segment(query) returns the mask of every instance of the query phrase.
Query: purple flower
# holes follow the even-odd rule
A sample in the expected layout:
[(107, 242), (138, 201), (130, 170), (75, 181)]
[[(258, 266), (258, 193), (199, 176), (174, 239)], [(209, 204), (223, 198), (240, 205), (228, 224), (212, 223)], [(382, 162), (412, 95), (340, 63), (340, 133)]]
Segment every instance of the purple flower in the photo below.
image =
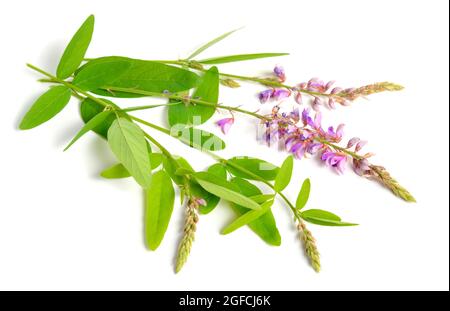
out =
[(302, 105), (303, 101), (301, 92), (297, 92), (294, 98), (297, 104)]
[(283, 89), (277, 89), (273, 91), (272, 97), (276, 100), (281, 100), (287, 98), (291, 95), (291, 92), (289, 90)]
[(357, 159), (353, 159), (353, 168), (356, 174), (361, 175), (359, 176), (364, 176), (368, 174), (369, 171), (370, 173), (370, 165), (368, 160), (364, 158), (359, 160)]
[(296, 107), (290, 114), (291, 120), (292, 118), (294, 122), (298, 122), (300, 119), (300, 114), (298, 109)]
[(344, 171), (347, 158), (344, 154), (336, 152), (330, 151), (329, 150), (322, 153), (321, 159), (329, 166), (333, 168), (341, 175)]
[(318, 97), (314, 97), (314, 102), (313, 100), (312, 106), (313, 110), (318, 111), (319, 111), (321, 103), (321, 99)]
[(351, 148), (356, 144), (360, 142), (360, 138), (356, 137), (354, 137), (350, 139), (347, 144), (347, 148)]
[(312, 118), (310, 117), (309, 113), (309, 109), (304, 109), (302, 112), (302, 121), (304, 126), (313, 124)]
[(355, 150), (357, 152), (361, 150), (367, 143), (367, 141), (361, 141), (363, 140), (359, 141), (356, 145)]
[(274, 70), (273, 70), (275, 74), (281, 82), (284, 82), (286, 79), (284, 68), (280, 66), (275, 66)]
[(340, 124), (335, 131), (333, 126), (330, 126), (327, 131), (327, 138), (332, 141), (335, 142), (340, 142), (342, 138), (343, 134), (343, 129), (345, 125), (344, 124)]
[(342, 92), (342, 88), (338, 87), (336, 87), (332, 89), (330, 93), (333, 94), (337, 94), (341, 92)]
[(319, 143), (310, 143), (307, 148), (307, 152), (311, 154), (314, 154), (318, 152), (323, 146), (323, 144)]
[(315, 124), (311, 125), (314, 129), (319, 130), (321, 129), (322, 115), (319, 111), (318, 114), (317, 112), (314, 119), (314, 123)]
[(262, 104), (267, 102), (272, 96), (274, 92), (272, 89), (267, 89), (269, 90), (265, 90), (259, 93), (259, 99)]
[(334, 85), (335, 81), (329, 81), (325, 86), (326, 92), (328, 90)]
[(226, 135), (233, 124), (234, 122), (234, 118), (225, 118), (216, 122), (216, 124), (220, 127), (222, 132)]
[(317, 78), (313, 78), (309, 80), (307, 84), (307, 89), (310, 91), (319, 91), (319, 92), (324, 90), (325, 88), (324, 82), (320, 80)]
[(298, 142), (291, 147), (290, 152), (298, 159), (299, 159), (303, 158), (306, 148), (305, 149), (305, 144), (302, 142)]
[(336, 109), (336, 107), (335, 102), (333, 98), (329, 98), (328, 103), (329, 108), (332, 109)]

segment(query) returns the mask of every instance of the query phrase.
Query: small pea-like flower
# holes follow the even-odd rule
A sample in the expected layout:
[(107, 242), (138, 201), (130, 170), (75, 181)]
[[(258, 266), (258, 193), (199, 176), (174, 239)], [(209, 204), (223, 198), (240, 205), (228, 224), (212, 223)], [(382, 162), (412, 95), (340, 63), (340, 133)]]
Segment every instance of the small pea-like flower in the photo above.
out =
[(345, 154), (328, 150), (322, 153), (321, 159), (329, 166), (332, 167), (340, 174), (344, 173), (346, 161), (347, 161), (347, 157)]
[(364, 141), (362, 140), (360, 141), (356, 144), (355, 151), (358, 152), (367, 144), (367, 141)]
[(370, 174), (370, 165), (369, 161), (365, 158), (361, 158), (363, 159), (353, 159), (353, 168), (356, 174), (357, 174), (360, 176), (365, 176)]
[(298, 92), (298, 90), (295, 94), (294, 98), (296, 103), (300, 105), (304, 104), (303, 103), (303, 98), (301, 92)]
[(314, 99), (312, 105), (313, 110), (318, 111), (320, 110), (321, 100), (319, 97), (314, 97)]
[(260, 92), (258, 96), (260, 101), (262, 104), (268, 102), (266, 101), (270, 100), (273, 95), (274, 91), (275, 90), (269, 89), (267, 90), (263, 90), (265, 91)]
[(335, 131), (333, 126), (330, 126), (327, 131), (326, 136), (326, 138), (333, 142), (340, 142), (342, 138), (343, 134), (344, 124), (340, 124)]
[(207, 204), (206, 200), (202, 198), (195, 198), (196, 205), (197, 204), (200, 206), (206, 206)]
[(283, 67), (279, 66), (275, 66), (274, 70), (273, 70), (275, 75), (277, 76), (280, 82), (284, 82), (286, 79), (286, 77), (285, 72)]
[(289, 90), (283, 89), (276, 89), (273, 91), (272, 98), (276, 100), (281, 100), (290, 97), (291, 93)]
[(216, 124), (220, 127), (222, 132), (225, 134), (227, 134), (231, 127), (234, 123), (234, 118), (225, 118), (216, 122)]
[(350, 139), (347, 144), (347, 149), (349, 149), (353, 147), (355, 145), (360, 142), (360, 138), (356, 137), (354, 137)]

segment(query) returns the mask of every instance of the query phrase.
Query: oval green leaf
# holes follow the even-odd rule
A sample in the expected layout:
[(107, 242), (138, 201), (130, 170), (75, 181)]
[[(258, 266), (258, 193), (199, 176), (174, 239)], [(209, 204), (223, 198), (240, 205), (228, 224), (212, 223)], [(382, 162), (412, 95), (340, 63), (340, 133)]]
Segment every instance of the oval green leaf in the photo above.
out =
[(255, 54), (243, 54), (224, 56), (205, 59), (198, 61), (198, 63), (205, 64), (218, 64), (234, 62), (251, 60), (265, 58), (274, 57), (285, 56), (290, 54), (288, 53), (257, 53)]
[(72, 38), (70, 42), (66, 48), (60, 60), (59, 64), (57, 68), (57, 77), (60, 79), (65, 79), (72, 75), (75, 71), (80, 65), (84, 58), (86, 52), (91, 40), (93, 32), (94, 26), (94, 16), (90, 15), (81, 26)]
[[(172, 105), (168, 107), (168, 118), (170, 127), (182, 124), (192, 125), (196, 126), (204, 123), (212, 117), (216, 110), (216, 106), (210, 106), (198, 104), (186, 104), (181, 102), (177, 105)], [(199, 85), (193, 94), (193, 98), (202, 100), (209, 103), (217, 104), (219, 96), (219, 73), (217, 67), (212, 67), (203, 76)]]
[(72, 140), (67, 146), (64, 150), (65, 151), (69, 149), (75, 142), (85, 134), (90, 131), (97, 127), (101, 124), (111, 115), (112, 111), (102, 111), (102, 112), (96, 115), (85, 124)]
[(249, 198), (253, 200), (259, 204), (265, 203), (266, 201), (273, 200), (275, 195), (273, 194), (261, 194), (257, 195), (251, 196)]
[(130, 68), (132, 64), (130, 61), (121, 59), (104, 59), (98, 62), (92, 63), (82, 67), (75, 77), (72, 83), (76, 86), (80, 88), (85, 91), (89, 91), (94, 90), (106, 85), (109, 85), (119, 78), (123, 74)]
[[(131, 175), (127, 169), (120, 163), (118, 163), (106, 169), (100, 173), (100, 176), (107, 179), (115, 179), (126, 178), (131, 177)], [(150, 156), (150, 161), (152, 170), (160, 166), (162, 161), (162, 154), (158, 153), (151, 153)]]
[[(227, 160), (227, 169), (232, 175), (246, 179), (254, 180), (258, 180), (263, 179), (269, 181), (275, 179), (279, 171), (278, 167), (270, 163), (260, 159), (243, 156), (235, 157)], [(251, 174), (246, 173), (239, 169), (240, 168), (249, 171)], [(252, 174), (256, 175), (260, 178), (253, 177)]]
[(357, 224), (345, 222), (342, 222), (340, 217), (330, 212), (324, 210), (316, 209), (311, 209), (305, 211), (301, 213), (301, 216), (304, 220), (314, 224), (325, 226), (353, 226), (357, 225)]
[(204, 172), (200, 172), (193, 175), (202, 188), (211, 193), (223, 199), (243, 206), (244, 207), (255, 210), (259, 210), (261, 206), (254, 201), (243, 195), (238, 191), (234, 185), (229, 182), (218, 177), (212, 174)]
[(201, 53), (210, 47), (226, 38), (227, 37), (238, 30), (240, 29), (235, 29), (219, 36), (208, 42), (197, 49), (187, 58), (189, 60), (193, 58)]
[(171, 135), (177, 138), (184, 143), (194, 148), (201, 150), (216, 151), (221, 150), (225, 148), (225, 142), (221, 139), (215, 135), (209, 132), (191, 127), (187, 127), (182, 129), (172, 128)]
[(145, 235), (148, 248), (152, 250), (156, 250), (162, 241), (168, 226), (172, 213), (174, 205), (175, 194), (172, 182), (169, 175), (164, 171), (162, 170), (155, 173), (152, 179), (150, 188), (146, 190), (146, 201), (145, 224)]
[(96, 94), (113, 97), (141, 97), (146, 96), (132, 93), (114, 91), (109, 89), (113, 87), (126, 88), (143, 91), (161, 93), (167, 91), (173, 93), (179, 92), (190, 89), (198, 85), (200, 79), (198, 75), (188, 70), (156, 62), (116, 56), (108, 56), (89, 61), (85, 66), (91, 66), (96, 63), (103, 62), (110, 60), (119, 61), (126, 61), (131, 64), (130, 68), (123, 73), (119, 78), (112, 82), (104, 85), (99, 89), (92, 91)]
[(71, 97), (71, 93), (70, 89), (65, 86), (56, 86), (51, 88), (46, 92), (40, 96), (25, 115), (22, 120), (19, 126), (21, 130), (31, 129), (40, 125), (46, 122), (58, 114), (69, 102)]
[(247, 225), (253, 221), (256, 220), (267, 212), (273, 204), (273, 199), (262, 204), (260, 209), (258, 210), (251, 210), (239, 217), (222, 230), (221, 234), (228, 234), (246, 225)]
[[(204, 190), (201, 186), (196, 183), (192, 182), (191, 185), (191, 191), (195, 196), (203, 198), (206, 202), (206, 206), (200, 206), (199, 209), (200, 214), (207, 214), (211, 212), (219, 204), (220, 198)], [(221, 163), (217, 163), (210, 166), (207, 170), (207, 172), (216, 176), (224, 180), (227, 180), (227, 173), (225, 168)]]
[(299, 211), (300, 210), (305, 207), (307, 203), (309, 198), (311, 185), (310, 180), (309, 178), (308, 178), (304, 180), (304, 181), (299, 192), (296, 202), (296, 207)]
[(288, 185), (291, 179), (293, 169), (294, 161), (293, 156), (288, 156), (283, 163), (275, 180), (274, 187), (277, 192), (280, 192), (285, 189)]
[(118, 117), (112, 124), (108, 131), (108, 142), (111, 149), (118, 159), (142, 187), (146, 189), (150, 186), (151, 178), (151, 167), (148, 146), (143, 132), (136, 124), (124, 118)]
[[(269, 209), (265, 214), (256, 219), (252, 221), (248, 224), (249, 228), (264, 241), (270, 245), (277, 246), (281, 245), (281, 237), (277, 227), (276, 222), (271, 209)], [(255, 200), (255, 197), (260, 196), (264, 196), (259, 188), (246, 180), (236, 177), (231, 180), (231, 183), (235, 185), (239, 190), (242, 194), (252, 199), (259, 203), (257, 199)], [(235, 213), (239, 216), (243, 215), (250, 210), (237, 204), (229, 204)]]

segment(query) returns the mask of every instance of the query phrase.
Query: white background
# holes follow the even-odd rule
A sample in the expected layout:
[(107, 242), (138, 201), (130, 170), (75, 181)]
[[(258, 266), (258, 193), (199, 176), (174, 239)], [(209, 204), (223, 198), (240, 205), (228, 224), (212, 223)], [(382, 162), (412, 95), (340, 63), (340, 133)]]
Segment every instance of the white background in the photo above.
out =
[[(448, 152), (449, 109), (448, 68), (448, 1), (442, 1), (162, 1), (41, 1), (5, 1), (0, 8), (1, 105), (0, 252), (0, 289), (119, 290), (316, 290), (410, 290), (449, 289)], [(219, 206), (213, 213), (200, 219), (196, 240), (188, 263), (180, 274), (174, 275), (173, 263), (182, 226), (184, 210), (177, 205), (164, 241), (156, 252), (146, 251), (143, 241), (143, 210), (142, 193), (131, 180), (104, 181), (97, 174), (115, 160), (105, 143), (93, 134), (87, 135), (68, 152), (62, 153), (63, 147), (82, 125), (75, 100), (55, 119), (32, 131), (19, 132), (17, 126), (23, 114), (45, 87), (34, 80), (41, 77), (24, 67), (27, 61), (53, 72), (66, 43), (85, 18), (92, 13), (96, 15), (96, 29), (87, 56), (120, 55), (149, 59), (174, 59), (185, 56), (200, 44), (224, 32), (242, 26), (246, 28), (204, 53), (205, 57), (237, 53), (262, 52), (291, 52), (289, 57), (220, 66), (223, 72), (254, 75), (271, 70), (276, 63), (284, 64), (290, 83), (298, 83), (314, 76), (337, 80), (340, 85), (347, 87), (387, 80), (403, 84), (405, 91), (372, 96), (369, 101), (359, 100), (350, 107), (324, 112), (324, 125), (346, 123), (346, 137), (358, 136), (370, 141), (367, 149), (377, 154), (373, 161), (386, 167), (418, 200), (417, 204), (406, 204), (377, 184), (358, 177), (350, 170), (343, 176), (338, 176), (316, 160), (297, 161), (292, 183), (286, 193), (294, 200), (303, 178), (311, 177), (313, 189), (309, 207), (334, 211), (346, 220), (360, 223), (359, 227), (329, 228), (310, 225), (322, 254), (323, 271), (317, 275), (307, 264), (289, 213), (280, 201), (274, 209), (283, 241), (280, 247), (268, 247), (246, 228), (222, 237), (219, 232), (234, 216), (226, 205)], [(228, 146), (221, 156), (252, 155), (280, 164), (286, 155), (255, 142), (255, 120), (237, 115), (237, 122), (226, 139)], [(225, 90), (220, 94), (223, 103), (257, 109), (259, 105), (254, 95), (262, 87), (247, 84), (239, 90)], [(184, 154), (199, 171), (212, 163), (211, 159), (153, 131), (173, 154)], [(164, 125), (163, 110), (141, 113), (146, 118)], [(208, 129), (221, 135), (216, 127), (207, 124)]]

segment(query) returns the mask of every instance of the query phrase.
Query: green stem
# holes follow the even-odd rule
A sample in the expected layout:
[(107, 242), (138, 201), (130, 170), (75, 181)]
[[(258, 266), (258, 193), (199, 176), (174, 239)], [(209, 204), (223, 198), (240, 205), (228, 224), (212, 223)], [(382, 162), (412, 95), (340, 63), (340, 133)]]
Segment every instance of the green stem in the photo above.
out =
[[(225, 77), (239, 80), (244, 81), (248, 81), (270, 86), (275, 87), (279, 87), (288, 89), (292, 90), (296, 87), (291, 86), (275, 81), (267, 79), (238, 75), (219, 72), (219, 75)], [(208, 70), (197, 66), (192, 65), (190, 61), (184, 60), (173, 61), (159, 60), (154, 61), (159, 62), (167, 64), (172, 64), (182, 66), (187, 66), (192, 69), (198, 71), (205, 72)], [(336, 95), (330, 94), (326, 94), (318, 92), (300, 89), (298, 89), (298, 92), (314, 96), (334, 97)]]
[(168, 103), (166, 104), (159, 104), (151, 105), (137, 106), (121, 109), (122, 112), (130, 112), (134, 111), (145, 110), (154, 108), (170, 106), (176, 105), (179, 103)]
[(217, 104), (206, 101), (200, 99), (190, 98), (186, 98), (186, 97), (174, 94), (167, 94), (136, 89), (130, 88), (126, 88), (109, 86), (104, 88), (107, 90), (112, 91), (124, 92), (141, 95), (154, 97), (158, 97), (190, 102), (201, 105), (214, 107), (230, 111), (234, 111), (252, 116), (259, 119), (263, 120), (267, 120), (267, 117), (259, 115), (259, 114), (235, 107)]
[(75, 93), (79, 95), (80, 94), (81, 94), (90, 99), (100, 104), (105, 107), (109, 106), (109, 104), (101, 99), (91, 95), (69, 82), (62, 80), (51, 74), (31, 64), (26, 64), (28, 67), (46, 76), (50, 79), (52, 83), (58, 83), (63, 85), (69, 88)]
[(141, 119), (134, 116), (130, 116), (131, 119), (137, 122), (142, 124), (159, 131), (169, 136), (177, 138), (177, 136), (171, 134), (170, 130), (164, 128), (152, 123), (146, 121)]

